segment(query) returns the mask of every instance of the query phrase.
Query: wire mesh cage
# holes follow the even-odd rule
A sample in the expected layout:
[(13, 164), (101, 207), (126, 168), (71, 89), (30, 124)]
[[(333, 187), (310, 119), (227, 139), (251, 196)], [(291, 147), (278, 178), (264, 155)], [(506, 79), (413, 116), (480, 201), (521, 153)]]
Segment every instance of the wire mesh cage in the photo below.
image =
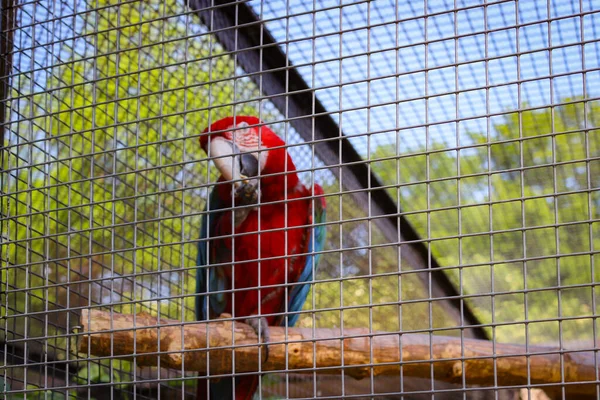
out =
[[(597, 264), (600, 245), (600, 9), (599, 1), (520, 0), (358, 1), (103, 0), (51, 1), (1, 0), (0, 37), (1, 208), (0, 391), (6, 399), (35, 399), (240, 398), (475, 398), (530, 399), (599, 397), (596, 321)], [(239, 206), (236, 188), (245, 186), (257, 175), (253, 201)], [(242, 154), (216, 154), (215, 137), (242, 148)], [(252, 176), (225, 176), (239, 157), (242, 168), (258, 168)], [(249, 151), (238, 142), (249, 132), (256, 132), (258, 144)], [(264, 315), (272, 326), (246, 327), (250, 317)], [(278, 171), (270, 169), (285, 152), (293, 159)], [(266, 145), (270, 130), (283, 141), (278, 145)], [(317, 218), (317, 210), (326, 203), (326, 220)], [(243, 116), (256, 116), (258, 123), (246, 124)], [(253, 290), (239, 284), (259, 279)], [(242, 393), (249, 379), (258, 387)], [(218, 196), (229, 203), (216, 210)], [(212, 125), (228, 116), (232, 123)], [(276, 296), (277, 310), (267, 307)]]

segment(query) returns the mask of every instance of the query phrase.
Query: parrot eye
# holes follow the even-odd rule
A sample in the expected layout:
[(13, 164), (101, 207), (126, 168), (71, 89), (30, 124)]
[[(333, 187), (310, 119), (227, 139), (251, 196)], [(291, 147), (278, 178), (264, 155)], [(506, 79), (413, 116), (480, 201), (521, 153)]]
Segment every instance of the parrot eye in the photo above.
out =
[(240, 173), (247, 177), (254, 177), (258, 175), (259, 171), (259, 166), (258, 159), (254, 155), (247, 153), (243, 153), (239, 155), (240, 169)]

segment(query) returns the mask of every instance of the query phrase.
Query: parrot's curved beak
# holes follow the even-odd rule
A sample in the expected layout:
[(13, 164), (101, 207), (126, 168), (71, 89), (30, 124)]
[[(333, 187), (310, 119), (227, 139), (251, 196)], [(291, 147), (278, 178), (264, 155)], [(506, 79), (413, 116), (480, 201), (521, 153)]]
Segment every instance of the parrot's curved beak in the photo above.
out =
[(249, 183), (256, 180), (248, 178), (256, 177), (259, 173), (259, 161), (255, 156), (249, 153), (240, 152), (239, 148), (233, 142), (221, 137), (213, 137), (210, 142), (210, 156), (214, 157), (214, 162), (224, 179), (230, 181), (234, 181), (234, 186), (237, 187), (244, 183)]

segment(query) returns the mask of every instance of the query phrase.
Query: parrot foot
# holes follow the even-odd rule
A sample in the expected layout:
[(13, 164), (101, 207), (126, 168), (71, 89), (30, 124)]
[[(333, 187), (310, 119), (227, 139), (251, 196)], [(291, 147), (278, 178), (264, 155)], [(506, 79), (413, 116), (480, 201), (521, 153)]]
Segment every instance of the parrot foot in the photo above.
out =
[(257, 184), (251, 180), (247, 180), (249, 181), (245, 181), (235, 189), (235, 197), (240, 201), (239, 205), (252, 205), (258, 203), (258, 195)]
[[(254, 205), (258, 203), (259, 194), (256, 186), (253, 182), (249, 181), (245, 182), (236, 188), (235, 192), (236, 204), (238, 205), (245, 206)], [(244, 222), (251, 211), (254, 210), (254, 207), (245, 207), (243, 208), (234, 210), (234, 221), (235, 227), (240, 226)]]
[(262, 363), (266, 363), (268, 359), (269, 355), (269, 350), (268, 345), (270, 342), (270, 333), (268, 323), (265, 317), (256, 317), (254, 318), (249, 318), (244, 321), (247, 324), (251, 326), (257, 335), (265, 350), (265, 354), (262, 360)]

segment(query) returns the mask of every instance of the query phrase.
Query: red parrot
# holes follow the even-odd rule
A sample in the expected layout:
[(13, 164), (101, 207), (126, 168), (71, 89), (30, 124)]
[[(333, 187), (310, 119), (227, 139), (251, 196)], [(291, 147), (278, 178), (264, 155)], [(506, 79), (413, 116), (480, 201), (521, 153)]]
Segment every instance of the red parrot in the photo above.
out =
[[(238, 116), (221, 119), (206, 129), (200, 139), (201, 147), (215, 163), (221, 175), (208, 200), (202, 220), (197, 262), (196, 301), (196, 316), (199, 321), (214, 318), (224, 313), (237, 317), (254, 317), (246, 319), (267, 343), (269, 338), (267, 325), (294, 325), (307, 296), (325, 239), (325, 202), (322, 188), (316, 184), (311, 190), (300, 182), (295, 166), (285, 147), (285, 142), (266, 126), (257, 126), (262, 123), (258, 118), (250, 116)], [(198, 398), (225, 399), (237, 399), (251, 399), (258, 385), (259, 374), (234, 378), (200, 379), (198, 383)], [(308, 282), (302, 285), (287, 286), (286, 283)], [(268, 315), (282, 312), (293, 313), (284, 315)], [(258, 291), (259, 286), (269, 286)]]

